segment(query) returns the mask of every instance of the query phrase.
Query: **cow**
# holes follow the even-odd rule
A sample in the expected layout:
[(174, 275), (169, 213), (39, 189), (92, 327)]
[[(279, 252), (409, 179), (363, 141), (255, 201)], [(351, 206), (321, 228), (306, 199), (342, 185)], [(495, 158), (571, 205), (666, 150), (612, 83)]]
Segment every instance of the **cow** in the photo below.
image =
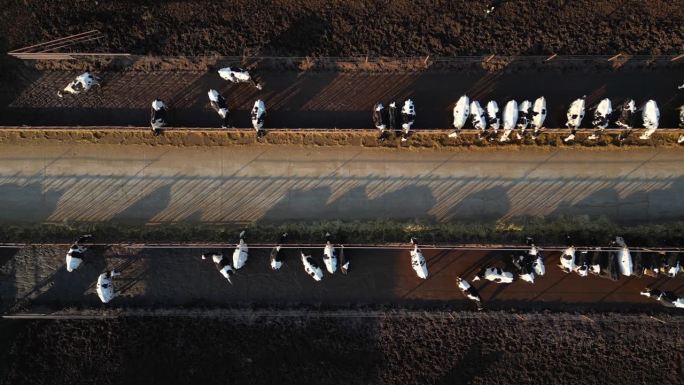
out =
[(163, 128), (167, 126), (167, 122), (168, 108), (166, 104), (160, 99), (155, 99), (151, 105), (151, 128), (155, 136), (156, 136), (162, 133)]
[(484, 136), (487, 126), (487, 121), (485, 111), (481, 106), (479, 102), (475, 100), (470, 102), (470, 115), (472, 124), (474, 128), (478, 131), (478, 135), (480, 139)]
[(213, 261), (221, 275), (225, 277), (228, 283), (232, 285), (232, 277), (236, 272), (231, 263), (230, 259), (220, 253), (203, 253), (200, 257), (204, 260), (210, 259)]
[(588, 137), (589, 140), (595, 140), (599, 138), (599, 137), (608, 126), (610, 117), (612, 113), (612, 107), (611, 100), (607, 98), (603, 98), (597, 106), (594, 111), (594, 118), (592, 121), (592, 125), (596, 130), (593, 134)]
[(80, 267), (84, 259), (85, 253), (87, 249), (83, 244), (90, 241), (92, 239), (92, 235), (87, 234), (79, 237), (71, 246), (67, 252), (66, 257), (66, 269), (68, 272), (72, 272)]
[(579, 253), (574, 270), (579, 276), (583, 277), (587, 277), (590, 269), (590, 258), (588, 250), (584, 250)]
[(119, 295), (119, 292), (116, 292), (113, 283), (113, 278), (121, 274), (113, 270), (102, 273), (99, 275), (96, 286), (96, 292), (101, 302), (107, 304), (112, 300)]
[(518, 119), (518, 115), (519, 111), (518, 104), (515, 100), (510, 100), (505, 105), (502, 117), (503, 119), (503, 127), (504, 131), (502, 135), (499, 140), (501, 142), (505, 142), (509, 141), (509, 137), (511, 133), (516, 127)]
[(409, 132), (413, 125), (415, 121), (416, 116), (414, 103), (411, 99), (407, 99), (404, 104), (401, 110), (402, 124), (402, 130), (401, 141), (404, 142), (408, 141)]
[(590, 254), (589, 261), (589, 272), (597, 276), (601, 274), (602, 268), (602, 264), (605, 260), (607, 263), (607, 258), (604, 257), (606, 253), (602, 252), (600, 247), (595, 247), (597, 248), (592, 249)]
[(564, 142), (569, 142), (574, 140), (576, 136), (577, 129), (581, 126), (582, 121), (585, 115), (585, 96), (577, 99), (572, 102), (568, 110), (567, 115), (566, 127), (571, 128), (571, 134), (565, 138), (564, 137)]
[(64, 95), (64, 93), (75, 95), (87, 92), (94, 86), (100, 87), (99, 78), (89, 72), (85, 72), (78, 76), (71, 82), (61, 91), (57, 92), (58, 97), (62, 98)]
[(639, 137), (641, 140), (645, 140), (649, 139), (659, 126), (660, 112), (658, 108), (657, 103), (653, 100), (648, 100), (645, 104), (642, 109), (642, 116), (643, 124), (646, 129), (643, 134)]
[(388, 114), (388, 119), (389, 129), (395, 132), (395, 135), (398, 136), (402, 133), (401, 132), (398, 127), (397, 122), (397, 111), (396, 102), (392, 101), (389, 105)]
[(220, 77), (233, 83), (248, 83), (254, 86), (257, 90), (261, 90), (262, 86), (259, 82), (255, 81), (251, 75), (247, 70), (237, 67), (227, 67), (217, 70)]
[(539, 249), (535, 246), (533, 238), (527, 237), (527, 244), (530, 248), (527, 253), (528, 255), (532, 257), (533, 261), (533, 267), (534, 273), (538, 276), (545, 276), (545, 271), (544, 258), (542, 254)]
[(330, 232), (325, 234), (326, 239), (326, 243), (324, 247), (323, 254), (323, 261), (327, 271), (332, 275), (336, 271), (338, 263), (337, 257), (334, 245), (331, 242), (331, 236)]
[(306, 273), (311, 276), (314, 280), (318, 282), (322, 280), (323, 276), (323, 272), (321, 268), (316, 264), (311, 255), (307, 255), (302, 250), (301, 255), (301, 259)]
[(208, 94), (211, 106), (219, 116), (221, 120), (221, 127), (226, 129), (229, 125), (228, 121), (229, 119), (229, 111), (226, 100), (218, 91), (214, 89), (209, 89)]
[(499, 283), (511, 283), (514, 281), (514, 277), (513, 273), (505, 271), (501, 268), (497, 267), (490, 267), (481, 269), (478, 273), (473, 279), (473, 281), (478, 281), (481, 279), (485, 279), (492, 282)]
[(351, 261), (349, 256), (345, 254), (344, 249), (344, 245), (340, 245), (340, 249), (338, 258), (339, 260), (341, 274), (347, 275), (350, 269), (350, 261)]
[(673, 278), (681, 271), (681, 268), (679, 258), (679, 253), (675, 252), (668, 252), (666, 255), (666, 265), (664, 266), (664, 270), (668, 277)]
[(385, 123), (384, 115), (385, 109), (382, 103), (376, 103), (373, 108), (372, 119), (373, 117), (373, 123), (375, 128), (379, 130), (379, 134), (378, 139), (380, 141), (384, 141), (388, 136), (389, 132)]
[(516, 128), (521, 132), (516, 134), (518, 139), (520, 140), (522, 135), (524, 136), (527, 129), (530, 123), (532, 115), (532, 104), (527, 100), (523, 100), (519, 105), (519, 115), (518, 122)]
[(489, 135), (490, 140), (495, 138), (497, 134), (500, 127), (500, 120), (498, 116), (499, 112), (499, 108), (497, 102), (492, 100), (487, 103), (486, 107), (487, 125), (491, 131)]
[(575, 248), (572, 244), (569, 237), (566, 238), (567, 247), (563, 251), (560, 257), (560, 262), (559, 266), (565, 273), (569, 273), (575, 270), (576, 265), (575, 262), (575, 256), (576, 252)]
[(467, 123), (467, 119), (470, 114), (470, 101), (467, 95), (462, 95), (456, 103), (453, 109), (453, 125), (455, 130), (447, 136), (454, 138), (457, 137), (460, 132)]
[(620, 111), (620, 115), (616, 121), (616, 125), (624, 130), (618, 137), (618, 141), (623, 141), (630, 135), (635, 124), (635, 119), (636, 107), (635, 103), (633, 99), (629, 99), (624, 101), (621, 107)]
[(415, 246), (410, 252), (411, 261), (411, 265), (413, 269), (419, 278), (423, 279), (427, 279), (428, 275), (428, 270), (426, 260), (421, 250), (418, 246), (415, 239), (411, 237), (410, 243)]
[(614, 244), (620, 248), (617, 252), (620, 273), (625, 276), (631, 276), (633, 273), (633, 262), (631, 254), (622, 237), (616, 237)]
[(278, 270), (282, 267), (284, 259), (284, 253), (282, 250), (282, 245), (286, 243), (288, 235), (287, 233), (283, 233), (280, 238), (278, 243), (272, 250), (270, 256), (270, 265), (273, 270)]
[(259, 138), (265, 134), (265, 130), (263, 128), (265, 122), (266, 110), (264, 102), (260, 99), (255, 101), (254, 105), (251, 111), (251, 121), (254, 128)]
[(234, 251), (232, 256), (233, 260), (233, 266), (237, 271), (244, 266), (248, 258), (248, 247), (244, 240), (245, 231), (242, 231), (239, 235), (239, 241)]
[(684, 308), (684, 298), (677, 296), (675, 293), (667, 291), (662, 291), (658, 289), (654, 289), (646, 288), (645, 291), (640, 292), (641, 295), (658, 300), (664, 305), (668, 307)]
[(533, 136), (535, 136), (544, 128), (544, 124), (546, 117), (547, 113), (545, 96), (544, 98), (543, 96), (536, 99), (533, 105), (532, 110), (532, 115), (530, 125), (533, 130)]
[(529, 253), (526, 253), (521, 255), (516, 256), (512, 256), (511, 262), (516, 268), (518, 273), (518, 277), (522, 280), (530, 283), (534, 283), (535, 275), (534, 263), (536, 258), (536, 256)]
[(482, 300), (477, 290), (466, 280), (460, 277), (457, 277), (456, 280), (458, 286), (462, 293), (469, 299), (475, 302), (478, 310), (483, 310)]

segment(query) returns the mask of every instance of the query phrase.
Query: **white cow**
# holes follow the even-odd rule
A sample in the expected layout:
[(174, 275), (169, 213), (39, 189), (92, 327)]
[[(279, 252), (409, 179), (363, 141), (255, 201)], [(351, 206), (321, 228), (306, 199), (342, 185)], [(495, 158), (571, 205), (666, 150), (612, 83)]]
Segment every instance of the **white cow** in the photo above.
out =
[(78, 268), (82, 264), (87, 248), (82, 244), (89, 241), (92, 239), (92, 235), (83, 235), (76, 240), (71, 246), (66, 255), (66, 268), (68, 272), (72, 272)]
[(321, 281), (323, 277), (323, 272), (321, 268), (315, 263), (311, 255), (307, 255), (303, 252), (301, 252), (301, 259), (305, 270), (307, 274), (311, 276), (315, 281)]
[(453, 125), (455, 129), (452, 133), (449, 134), (449, 137), (457, 137), (461, 130), (467, 123), (467, 119), (470, 113), (470, 102), (469, 98), (465, 94), (459, 98), (453, 109)]
[(60, 98), (64, 96), (64, 93), (68, 93), (74, 95), (84, 93), (90, 90), (94, 85), (100, 86), (99, 79), (95, 76), (89, 72), (85, 72), (78, 76), (63, 89), (63, 91), (58, 91), (57, 94)]
[(239, 243), (237, 244), (232, 256), (233, 262), (233, 267), (237, 270), (244, 266), (248, 258), (248, 247), (244, 240), (245, 231), (242, 231), (239, 235)]
[(487, 103), (486, 107), (487, 123), (489, 127), (492, 131), (492, 135), (491, 138), (494, 138), (498, 131), (500, 127), (500, 120), (498, 116), (499, 112), (499, 108), (497, 102), (492, 100)]
[(224, 79), (234, 83), (249, 83), (259, 90), (262, 90), (262, 85), (254, 80), (248, 71), (244, 69), (236, 67), (226, 67), (218, 70), (219, 76)]
[(113, 278), (121, 274), (113, 270), (99, 275), (98, 280), (96, 286), (96, 291), (98, 296), (103, 303), (109, 303), (113, 299), (119, 295), (115, 290), (113, 283)]
[(660, 113), (657, 104), (654, 100), (648, 100), (643, 107), (642, 116), (645, 131), (640, 137), (640, 139), (645, 140), (649, 139), (651, 136), (657, 129), (659, 125)]
[(330, 274), (334, 274), (337, 268), (338, 263), (336, 253), (334, 246), (331, 242), (331, 234), (326, 232), (326, 243), (324, 247), (323, 255), (323, 259), (326, 269)]
[(473, 127), (479, 132), (480, 138), (484, 134), (487, 127), (487, 120), (486, 116), (485, 111), (481, 106), (479, 102), (473, 99), (470, 104), (470, 114), (471, 120)]
[(536, 99), (533, 105), (532, 110), (532, 118), (530, 124), (534, 135), (537, 135), (539, 131), (543, 129), (547, 113), (546, 101), (543, 96)]
[(411, 264), (413, 269), (416, 273), (418, 277), (423, 279), (427, 279), (428, 275), (428, 270), (425, 258), (418, 246), (415, 240), (412, 237), (411, 242), (415, 247), (410, 251), (411, 260)]
[(633, 262), (631, 254), (622, 237), (616, 237), (615, 242), (620, 248), (618, 252), (618, 258), (620, 273), (625, 276), (631, 276), (634, 270), (633, 267)]
[(503, 117), (503, 123), (504, 131), (499, 141), (501, 142), (505, 142), (509, 140), (510, 133), (516, 128), (518, 117), (519, 110), (517, 102), (515, 100), (511, 100), (507, 102), (504, 108)]
[(571, 134), (563, 140), (567, 142), (571, 141), (575, 139), (577, 129), (580, 127), (585, 114), (585, 95), (581, 98), (577, 99), (572, 102), (568, 110), (567, 114), (567, 118), (566, 127), (571, 128)]

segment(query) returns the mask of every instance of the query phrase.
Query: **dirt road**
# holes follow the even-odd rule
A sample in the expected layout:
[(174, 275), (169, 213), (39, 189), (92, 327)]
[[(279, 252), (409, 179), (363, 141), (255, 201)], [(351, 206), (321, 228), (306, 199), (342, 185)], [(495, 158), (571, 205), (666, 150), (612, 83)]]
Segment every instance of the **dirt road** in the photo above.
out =
[[(422, 72), (400, 73), (274, 72), (257, 73), (265, 85), (261, 92), (248, 85), (233, 85), (221, 79), (215, 72), (171, 71), (128, 71), (99, 73), (103, 79), (102, 88), (85, 95), (59, 98), (56, 93), (77, 76), (78, 72), (49, 71), (41, 72), (29, 71), (13, 78), (14, 85), (0, 89), (0, 125), (89, 126), (145, 126), (149, 124), (150, 104), (156, 97), (165, 100), (170, 108), (170, 125), (185, 127), (220, 127), (219, 117), (209, 106), (207, 93), (210, 88), (218, 89), (227, 98), (235, 127), (251, 127), (249, 113), (255, 100), (263, 98), (268, 112), (265, 128), (372, 128), (370, 111), (376, 102), (388, 103), (411, 98), (415, 101), (417, 117), (414, 127), (418, 129), (450, 128), (454, 104), (463, 93), (480, 101), (483, 106), (490, 100), (497, 100), (501, 109), (510, 98), (533, 100), (543, 95), (548, 103), (547, 128), (565, 127), (567, 107), (575, 98), (587, 95), (587, 107), (591, 107), (605, 97), (611, 98), (616, 109), (624, 98), (633, 98), (639, 106), (649, 99), (657, 100), (661, 113), (660, 127), (677, 127), (677, 110), (684, 101), (684, 92), (677, 93), (677, 87), (684, 78), (684, 69), (673, 65), (656, 70), (593, 70), (586, 68), (571, 70), (524, 70), (511, 72), (504, 70), (493, 73), (482, 71)], [(582, 126), (591, 127), (590, 110)]]
[[(344, 254), (351, 259), (351, 272), (346, 276), (338, 272), (333, 275), (326, 274), (319, 284), (304, 272), (297, 249), (287, 249), (285, 256), (285, 266), (277, 272), (270, 270), (268, 257), (270, 250), (252, 249), (247, 265), (235, 275), (231, 286), (219, 273), (211, 261), (200, 259), (200, 254), (211, 250), (187, 249), (129, 249), (114, 247), (108, 250), (96, 249), (89, 253), (90, 261), (71, 274), (64, 268), (66, 247), (32, 246), (21, 249), (4, 249), (2, 261), (2, 302), (5, 308), (14, 307), (26, 311), (44, 308), (56, 310), (73, 307), (103, 309), (94, 292), (94, 285), (100, 272), (111, 268), (123, 273), (115, 282), (122, 295), (112, 303), (112, 307), (156, 308), (163, 307), (290, 306), (349, 307), (388, 305), (407, 307), (441, 307), (446, 305), (460, 309), (474, 309), (473, 304), (466, 300), (456, 286), (455, 277), (461, 276), (471, 279), (483, 265), (501, 265), (510, 254), (506, 252), (449, 251), (424, 249), (430, 275), (427, 280), (420, 280), (412, 270), (408, 250), (382, 251), (347, 249)], [(624, 277), (615, 282), (592, 276), (583, 278), (575, 274), (565, 274), (556, 266), (560, 256), (556, 251), (546, 254), (547, 274), (532, 284), (521, 281), (511, 284), (475, 283), (489, 309), (615, 310), (620, 311), (653, 309), (666, 310), (661, 305), (638, 294), (647, 286), (684, 293), (684, 275), (674, 278)], [(322, 248), (308, 250), (322, 267)], [(226, 248), (223, 253), (232, 253), (232, 249)]]
[(438, 222), (453, 221), (481, 222), (525, 216), (554, 218), (564, 214), (572, 215), (605, 216), (619, 223), (629, 224), (647, 221), (677, 220), (684, 218), (684, 169), (684, 153), (677, 149), (640, 148), (604, 150), (572, 148), (544, 149), (413, 150), (409, 149), (254, 145), (218, 147), (174, 147), (98, 145), (1, 145), (0, 150), (0, 221), (5, 223), (86, 222), (166, 223), (183, 221), (212, 223), (261, 222), (281, 222), (290, 220), (419, 219)]

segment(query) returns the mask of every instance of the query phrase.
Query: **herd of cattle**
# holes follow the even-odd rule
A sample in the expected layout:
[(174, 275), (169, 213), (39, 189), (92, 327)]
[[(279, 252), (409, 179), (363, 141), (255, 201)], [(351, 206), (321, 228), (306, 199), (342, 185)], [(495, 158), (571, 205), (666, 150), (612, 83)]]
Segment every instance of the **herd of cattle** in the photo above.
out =
[[(470, 120), (481, 139), (496, 140), (503, 142), (510, 141), (511, 133), (519, 140), (529, 133), (533, 139), (544, 129), (544, 123), (547, 115), (546, 100), (542, 95), (533, 102), (526, 100), (519, 103), (515, 100), (507, 101), (501, 113), (497, 102), (491, 99), (483, 109), (478, 100), (470, 100), (468, 96), (462, 95), (453, 107), (453, 125), (455, 130), (448, 135), (456, 138)], [(593, 109), (593, 118), (591, 124), (596, 131), (587, 138), (595, 141), (613, 121), (615, 126), (624, 130), (619, 137), (620, 141), (626, 139), (637, 125), (637, 109), (634, 99), (625, 100), (615, 112), (611, 100), (605, 97)], [(387, 110), (381, 102), (373, 105), (372, 116), (373, 123), (380, 133), (379, 140), (383, 141), (394, 131), (403, 143), (408, 140), (411, 129), (415, 121), (416, 113), (414, 102), (410, 98), (401, 105), (400, 123), (397, 119), (397, 102), (390, 102)], [(642, 124), (645, 131), (638, 138), (644, 140), (649, 139), (659, 126), (660, 111), (655, 100), (647, 100), (640, 109)], [(573, 141), (586, 113), (586, 102), (584, 96), (573, 101), (568, 109), (566, 127), (571, 130), (569, 135), (563, 139), (566, 143)], [(77, 77), (62, 90), (58, 92), (58, 96), (63, 97), (65, 93), (76, 95), (86, 92), (100, 83), (98, 78), (89, 72), (85, 72)], [(152, 102), (151, 113), (151, 128), (155, 135), (159, 135), (168, 124), (168, 107), (163, 100), (156, 99)], [(234, 67), (225, 67), (217, 71), (220, 77), (233, 83), (248, 83), (261, 91), (262, 85), (255, 80), (246, 69)], [(220, 118), (221, 128), (229, 127), (230, 111), (225, 97), (213, 88), (208, 91), (209, 102)], [(259, 137), (265, 134), (264, 127), (266, 113), (265, 102), (260, 99), (255, 102), (251, 111), (251, 122)], [(679, 125), (684, 129), (684, 105), (679, 108)], [(684, 143), (684, 134), (678, 138), (678, 143)]]
[[(558, 266), (566, 273), (576, 273), (583, 278), (591, 274), (617, 281), (622, 276), (660, 276), (674, 277), (681, 273), (684, 262), (678, 252), (631, 252), (622, 237), (616, 237), (607, 251), (600, 248), (577, 250), (568, 237), (568, 245), (561, 254)], [(528, 238), (527, 243), (529, 247), (526, 251), (516, 253), (491, 265), (483, 266), (471, 280), (475, 281), (484, 280), (505, 285), (520, 280), (533, 284), (536, 278), (546, 275), (545, 259), (541, 250), (535, 244), (532, 238)], [(351, 260), (344, 252), (344, 246), (335, 247), (331, 234), (327, 233), (323, 247), (322, 264), (310, 254), (300, 250), (299, 253), (304, 271), (318, 283), (324, 279), (324, 270), (333, 275), (338, 269), (345, 275), (349, 273)], [(248, 262), (249, 250), (242, 231), (231, 256), (218, 252), (210, 252), (200, 255), (203, 260), (211, 259), (220, 273), (230, 284), (238, 271)], [(84, 262), (88, 242), (92, 239), (90, 235), (83, 235), (69, 249), (66, 255), (66, 268), (68, 272), (73, 272)], [(107, 271), (99, 275), (96, 287), (97, 295), (103, 303), (108, 303), (118, 295), (114, 287), (113, 278), (120, 274), (115, 271)], [(427, 279), (429, 274), (426, 258), (413, 237), (409, 251), (411, 265), (418, 278)], [(684, 297), (678, 297), (675, 293), (646, 288), (641, 294), (653, 298), (670, 307), (684, 308)], [(282, 234), (278, 242), (270, 253), (270, 266), (272, 270), (278, 270), (283, 266), (285, 259), (283, 247), (287, 241), (287, 234)], [(465, 278), (457, 277), (456, 284), (466, 297), (474, 301), (479, 309), (483, 308), (481, 298), (476, 289)]]

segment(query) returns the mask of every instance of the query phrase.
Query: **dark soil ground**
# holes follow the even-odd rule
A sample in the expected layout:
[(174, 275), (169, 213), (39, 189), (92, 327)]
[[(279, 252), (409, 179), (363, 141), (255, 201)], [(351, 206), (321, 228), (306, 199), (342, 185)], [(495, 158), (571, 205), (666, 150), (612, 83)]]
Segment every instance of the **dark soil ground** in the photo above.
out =
[(621, 52), (633, 54), (680, 54), (684, 45), (684, 2), (680, 0), (535, 0), (497, 1), (502, 4), (488, 17), (484, 11), (490, 0), (348, 1), (343, 2), (278, 0), (267, 5), (251, 0), (223, 2), (202, 0), (158, 2), (148, 1), (79, 1), (60, 2), (8, 0), (0, 12), (0, 36), (4, 36), (8, 50), (98, 28), (107, 36), (107, 41), (83, 47), (88, 50), (164, 55), (218, 55), (335, 56), (443, 56), (489, 54), (522, 55), (545, 54), (611, 54)]
[(500, 313), (478, 314), (459, 313), (456, 317), (439, 317), (434, 315), (376, 318), (259, 317), (231, 319), (191, 318), (128, 318), (100, 321), (2, 321), (1, 384), (191, 384), (579, 384), (681, 384), (683, 364), (681, 319), (668, 317), (665, 324), (647, 317), (611, 314), (593, 315), (590, 320), (568, 314), (515, 316)]

